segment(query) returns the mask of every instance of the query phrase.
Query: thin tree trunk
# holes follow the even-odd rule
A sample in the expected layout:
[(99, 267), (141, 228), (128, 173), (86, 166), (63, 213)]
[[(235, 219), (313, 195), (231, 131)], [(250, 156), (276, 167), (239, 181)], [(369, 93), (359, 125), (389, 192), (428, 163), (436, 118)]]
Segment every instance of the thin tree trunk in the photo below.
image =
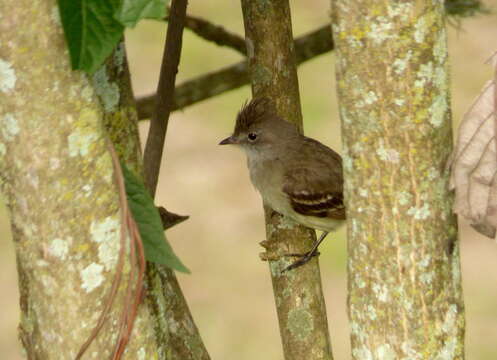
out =
[[(265, 208), (267, 241), (262, 244), (268, 250), (264, 255), (269, 263), (285, 359), (292, 360), (332, 359), (332, 355), (327, 322), (325, 304), (322, 291), (319, 267), (317, 258), (297, 269), (282, 274), (283, 269), (296, 259), (283, 256), (289, 253), (302, 253), (308, 251), (315, 240), (314, 231), (292, 223), (269, 208)], [(302, 121), (289, 5), (287, 0), (277, 0), (261, 2), (242, 0), (246, 42), (252, 86), (253, 96), (267, 96), (275, 102), (279, 114), (287, 120), (297, 124), (302, 130)]]
[[(158, 359), (208, 360), (209, 356), (194, 322), (175, 275), (174, 271), (164, 266), (152, 263), (147, 263), (146, 278), (146, 297), (145, 302), (150, 308), (153, 319), (151, 323), (155, 330), (155, 336), (158, 348)], [(141, 150), (138, 131), (138, 120), (124, 45), (121, 44), (103, 67), (97, 71), (93, 78), (94, 87), (104, 109), (104, 124), (121, 160), (138, 175), (143, 178)]]
[(188, 0), (171, 0), (170, 19), (168, 25), (157, 91), (155, 109), (151, 119), (144, 152), (145, 183), (152, 197), (155, 198), (156, 189), (158, 184), (160, 171), (169, 119), (174, 98), (175, 81), (181, 54), (182, 44), (182, 39), (187, 6)]
[(456, 219), (452, 212), (452, 195), (448, 190), (448, 176), (445, 165), (452, 148), (452, 139), (447, 60), (447, 46), (443, 2), (433, 1), (399, 1), (332, 0), (332, 18), (337, 58), (337, 78), (343, 139), (346, 202), (348, 221), (349, 316), (351, 324), (352, 355), (354, 359), (438, 359), (451, 360), (464, 358), (464, 316)]
[[(120, 247), (121, 220), (117, 187), (100, 105), (90, 82), (83, 73), (70, 71), (69, 59), (55, 0), (0, 2), (0, 12), (4, 19), (0, 24), (0, 90), (2, 99), (0, 113), (0, 171), (2, 178), (2, 191), (5, 195), (10, 212), (18, 266), (21, 310), (20, 338), (29, 359), (74, 359), (80, 348), (90, 335), (107, 301), (114, 276)], [(88, 349), (86, 355), (94, 353), (101, 359), (109, 358), (113, 352), (120, 325), (118, 320), (122, 312), (131, 263), (127, 256), (124, 263), (124, 273), (111, 311), (99, 335)], [(154, 319), (150, 307), (141, 305), (124, 359), (153, 358), (159, 353), (152, 323)]]

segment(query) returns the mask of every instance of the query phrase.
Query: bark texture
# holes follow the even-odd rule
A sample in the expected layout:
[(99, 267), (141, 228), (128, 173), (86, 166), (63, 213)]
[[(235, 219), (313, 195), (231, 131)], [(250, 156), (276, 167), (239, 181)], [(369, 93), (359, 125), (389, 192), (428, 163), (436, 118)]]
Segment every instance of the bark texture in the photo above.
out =
[(92, 84), (99, 99), (104, 113), (103, 122), (109, 136), (114, 146), (119, 159), (138, 176), (143, 177), (143, 169), (141, 148), (138, 129), (138, 120), (134, 97), (133, 95), (129, 70), (124, 42), (121, 42), (113, 53), (106, 61), (105, 65), (100, 68), (92, 77)]
[[(158, 350), (157, 359), (208, 360), (209, 356), (194, 322), (175, 275), (174, 271), (164, 266), (152, 263), (147, 263), (146, 278), (146, 297), (144, 306), (148, 306), (151, 312), (152, 318), (151, 325), (154, 329)], [(98, 70), (93, 77), (93, 84), (104, 110), (104, 124), (121, 160), (139, 176), (143, 178), (141, 155), (141, 150), (138, 131), (138, 120), (124, 46), (122, 43), (107, 61), (105, 66)]]
[(349, 317), (351, 324), (352, 355), (354, 359), (428, 359), (451, 360), (464, 358), (464, 317), (456, 220), (451, 210), (453, 198), (448, 189), (448, 174), (445, 168), (452, 146), (452, 137), (447, 60), (447, 39), (444, 21), (443, 1), (399, 1), (332, 0), (332, 18), (337, 60), (337, 81), (343, 136), (346, 205), (348, 218)]
[[(318, 262), (317, 257), (300, 268), (283, 273), (283, 269), (296, 259), (283, 256), (289, 253), (303, 253), (309, 250), (315, 240), (314, 231), (295, 224), (266, 207), (266, 228), (267, 240), (262, 243), (267, 250), (263, 255), (269, 262), (285, 359), (332, 359), (331, 348)], [(253, 96), (267, 96), (273, 100), (280, 115), (288, 121), (295, 123), (302, 129), (302, 122), (294, 46), (289, 5), (287, 0), (260, 1), (242, 0), (242, 7), (244, 19), (247, 51)]]
[[(120, 219), (119, 200), (107, 137), (103, 124), (103, 113), (92, 84), (83, 73), (70, 71), (69, 58), (59, 19), (56, 0), (21, 1), (15, 2), (0, 2), (0, 45), (0, 164), (1, 186), (10, 210), (19, 276), (21, 319), (19, 330), (21, 340), (29, 359), (73, 359), (95, 326), (105, 303), (114, 277), (120, 243)], [(121, 314), (130, 266), (129, 260), (125, 260), (123, 279), (109, 317), (100, 334), (87, 351), (85, 357), (104, 359), (112, 354), (119, 329), (117, 320)], [(141, 306), (124, 359), (157, 359), (158, 349), (152, 325), (153, 317), (149, 307)]]

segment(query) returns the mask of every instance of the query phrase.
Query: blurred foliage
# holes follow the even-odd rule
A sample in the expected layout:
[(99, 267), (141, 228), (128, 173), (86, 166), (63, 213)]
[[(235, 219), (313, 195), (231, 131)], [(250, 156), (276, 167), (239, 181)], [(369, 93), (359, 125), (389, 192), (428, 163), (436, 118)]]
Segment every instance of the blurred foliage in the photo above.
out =
[(445, 8), (448, 15), (457, 18), (464, 18), (474, 16), (480, 14), (486, 14), (490, 13), (489, 9), (483, 4), (481, 0), (445, 0)]

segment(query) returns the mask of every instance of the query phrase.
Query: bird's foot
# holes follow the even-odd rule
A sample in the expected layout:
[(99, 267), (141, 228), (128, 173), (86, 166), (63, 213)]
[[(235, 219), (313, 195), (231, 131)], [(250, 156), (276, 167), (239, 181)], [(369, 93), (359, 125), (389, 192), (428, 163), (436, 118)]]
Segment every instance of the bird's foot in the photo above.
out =
[(302, 254), (294, 253), (287, 254), (284, 256), (299, 257), (301, 258), (299, 259), (285, 268), (282, 272), (283, 273), (301, 266), (305, 264), (311, 260), (314, 256), (319, 256), (320, 254), (317, 248), (313, 250)]

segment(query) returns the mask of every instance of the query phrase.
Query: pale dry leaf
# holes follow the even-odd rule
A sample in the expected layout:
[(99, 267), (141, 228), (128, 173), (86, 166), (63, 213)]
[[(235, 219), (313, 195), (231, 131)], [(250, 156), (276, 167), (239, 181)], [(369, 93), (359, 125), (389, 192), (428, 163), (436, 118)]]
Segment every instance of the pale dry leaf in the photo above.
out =
[(490, 195), (490, 189), (493, 178), (497, 168), (495, 145), (495, 140), (493, 138), (488, 141), (484, 151), (479, 160), (479, 162), (475, 169), (470, 173), (469, 178), (468, 196), (469, 206), (468, 212), (471, 219), (477, 222), (482, 221), (486, 216)]
[(495, 139), (496, 127), (496, 85), (495, 80), (490, 80), (485, 85), (482, 91), (465, 115), (458, 131), (458, 138), (452, 160), (450, 185), (456, 192), (454, 211), (470, 220), (475, 229), (486, 236), (495, 237), (497, 221), (497, 143)]

